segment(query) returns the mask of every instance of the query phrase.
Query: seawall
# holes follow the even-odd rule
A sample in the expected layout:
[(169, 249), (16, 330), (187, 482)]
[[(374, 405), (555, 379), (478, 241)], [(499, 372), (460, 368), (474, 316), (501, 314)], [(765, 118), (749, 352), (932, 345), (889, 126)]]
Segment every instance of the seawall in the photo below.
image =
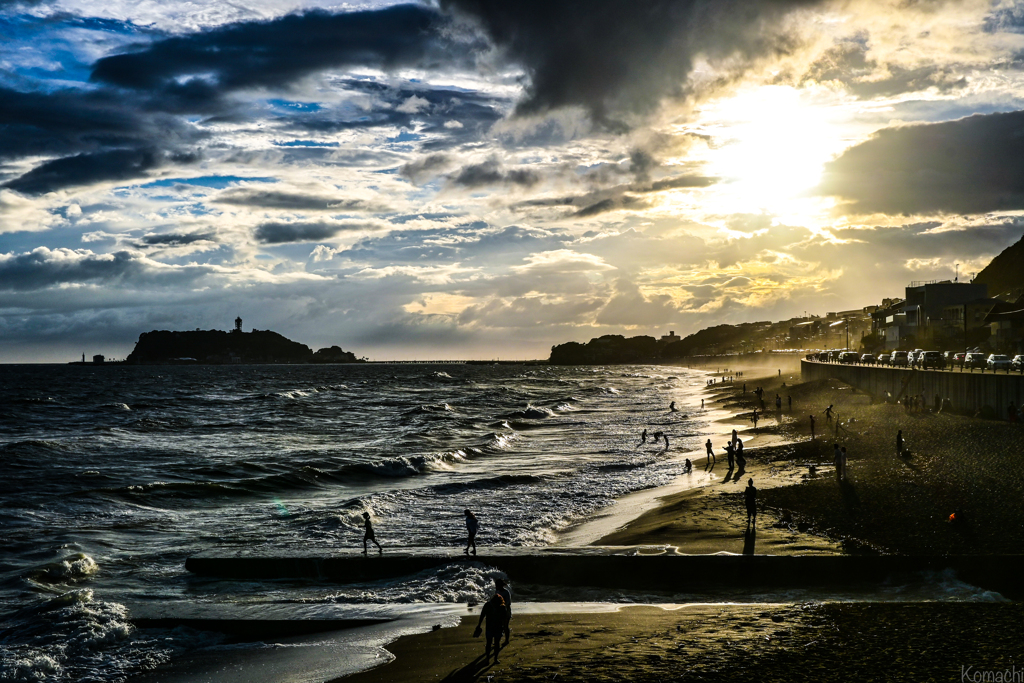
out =
[(291, 552), (256, 555), (229, 549), (208, 551), (186, 559), (186, 569), (198, 575), (238, 580), (300, 579), (347, 583), (372, 581), (407, 576), (449, 564), (477, 563), (501, 569), (514, 581), (531, 584), (593, 587), (610, 589), (684, 591), (726, 587), (776, 589), (877, 584), (920, 572), (954, 571), (961, 580), (1015, 598), (1020, 595), (1019, 580), (1024, 562), (1024, 556), (779, 556), (757, 555), (681, 555), (663, 550), (656, 554), (643, 554), (640, 547), (588, 546), (584, 547), (488, 548), (480, 556), (468, 557), (455, 548), (407, 548), (390, 550), (382, 555), (343, 551), (320, 555), (297, 555)]
[(894, 399), (901, 394), (923, 395), (927, 404), (931, 406), (936, 395), (943, 399), (949, 398), (955, 411), (973, 413), (989, 405), (999, 418), (1005, 419), (1010, 401), (1019, 407), (1024, 399), (1024, 375), (986, 372), (928, 370), (872, 366), (849, 365), (803, 360), (801, 364), (801, 375), (804, 381), (833, 378), (840, 380), (858, 389), (883, 399), (890, 396)]

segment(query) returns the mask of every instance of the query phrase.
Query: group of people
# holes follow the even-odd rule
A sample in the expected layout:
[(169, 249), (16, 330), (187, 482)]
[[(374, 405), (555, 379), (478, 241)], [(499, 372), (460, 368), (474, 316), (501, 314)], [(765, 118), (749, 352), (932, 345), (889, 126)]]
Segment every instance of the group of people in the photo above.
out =
[[(476, 544), (475, 540), (479, 529), (479, 521), (473, 512), (469, 509), (465, 509), (464, 513), (467, 532), (467, 544), (464, 552), (468, 555), (471, 551), (473, 555), (477, 554)], [(376, 539), (374, 530), (372, 524), (370, 512), (363, 512), (364, 525), (363, 554), (367, 554), (368, 550), (368, 543), (371, 542), (377, 547), (379, 554), (382, 554), (382, 547)]]

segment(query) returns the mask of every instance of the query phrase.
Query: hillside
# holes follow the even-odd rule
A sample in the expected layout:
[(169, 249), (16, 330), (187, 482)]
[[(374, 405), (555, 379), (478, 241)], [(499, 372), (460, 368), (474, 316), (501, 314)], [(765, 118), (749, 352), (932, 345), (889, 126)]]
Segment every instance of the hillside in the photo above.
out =
[(1024, 235), (1019, 241), (1008, 247), (999, 254), (975, 277), (974, 282), (988, 285), (989, 296), (1015, 301), (1024, 291)]

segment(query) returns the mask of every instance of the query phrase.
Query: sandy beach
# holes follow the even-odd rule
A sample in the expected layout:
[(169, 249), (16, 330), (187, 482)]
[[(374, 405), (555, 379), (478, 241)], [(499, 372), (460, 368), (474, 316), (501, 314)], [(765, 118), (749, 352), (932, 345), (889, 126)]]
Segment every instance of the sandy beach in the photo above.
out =
[(477, 618), (467, 616), (458, 627), (402, 638), (387, 647), (397, 659), (376, 669), (336, 681), (350, 683), (412, 683), (424, 681), (652, 681), (763, 681), (884, 680), (897, 681), (958, 680), (964, 666), (979, 670), (1002, 670), (1013, 665), (1024, 626), (1024, 607), (1016, 604), (916, 603), (833, 603), (820, 605), (694, 605), (668, 610), (653, 606), (624, 607), (615, 613), (528, 615), (514, 617), (512, 640), (497, 664), (484, 664), (482, 639), (471, 637)]
[[(746, 367), (743, 377), (707, 387), (708, 407), (726, 408), (730, 416), (718, 421), (722, 435), (711, 438), (718, 454), (734, 427), (749, 444), (745, 472), (727, 472), (724, 454), (701, 486), (654, 497), (649, 509), (596, 541), (595, 545), (673, 545), (681, 553), (977, 555), (1019, 553), (1024, 544), (1024, 508), (1017, 503), (1024, 467), (1017, 455), (1024, 446), (1024, 433), (1017, 426), (952, 414), (906, 413), (901, 406), (884, 404), (835, 380), (802, 383), (791, 364), (769, 375)], [(688, 605), (670, 611), (656, 606), (624, 607), (613, 613), (516, 615), (512, 642), (499, 664), (483, 665), (483, 641), (471, 637), (476, 617), (465, 617), (459, 627), (403, 638), (387, 647), (396, 661), (345, 681), (511, 681), (578, 680), (611, 681), (722, 680), (817, 681), (841, 675), (844, 680), (955, 680), (967, 666), (969, 671), (1006, 669), (1018, 653), (1024, 607), (998, 599), (990, 603), (932, 602), (825, 602), (812, 604)], [(751, 477), (759, 489), (757, 533), (746, 533), (742, 489)], [(837, 481), (831, 444), (845, 445), (849, 453), (846, 480)], [(748, 416), (759, 404), (752, 390), (763, 387), (767, 407), (756, 431)], [(901, 428), (911, 456), (896, 456), (895, 433)], [(808, 415), (816, 417), (816, 438), (811, 441)], [(774, 410), (774, 395), (782, 396), (783, 410)], [(706, 462), (698, 460), (694, 472), (704, 473)], [(834, 417), (830, 421), (823, 412), (831, 404)], [(960, 521), (947, 521), (955, 509)]]

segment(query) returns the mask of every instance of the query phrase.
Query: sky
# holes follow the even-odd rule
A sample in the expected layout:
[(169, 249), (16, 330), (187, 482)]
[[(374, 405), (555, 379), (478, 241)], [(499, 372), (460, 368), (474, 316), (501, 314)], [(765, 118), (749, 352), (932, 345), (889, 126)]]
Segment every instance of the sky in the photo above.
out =
[(230, 329), (239, 315), (245, 329), (272, 329), (315, 349), (336, 344), (370, 359), (546, 359), (552, 345), (610, 334), (685, 335), (711, 325), (780, 319), (867, 306), (901, 294), (909, 282), (971, 276), (1024, 233), (1024, 3), (999, 0), (565, 0), (321, 3), (316, 0), (188, 0), (0, 0), (0, 362), (64, 362), (95, 353), (124, 358), (141, 333), (156, 329)]

